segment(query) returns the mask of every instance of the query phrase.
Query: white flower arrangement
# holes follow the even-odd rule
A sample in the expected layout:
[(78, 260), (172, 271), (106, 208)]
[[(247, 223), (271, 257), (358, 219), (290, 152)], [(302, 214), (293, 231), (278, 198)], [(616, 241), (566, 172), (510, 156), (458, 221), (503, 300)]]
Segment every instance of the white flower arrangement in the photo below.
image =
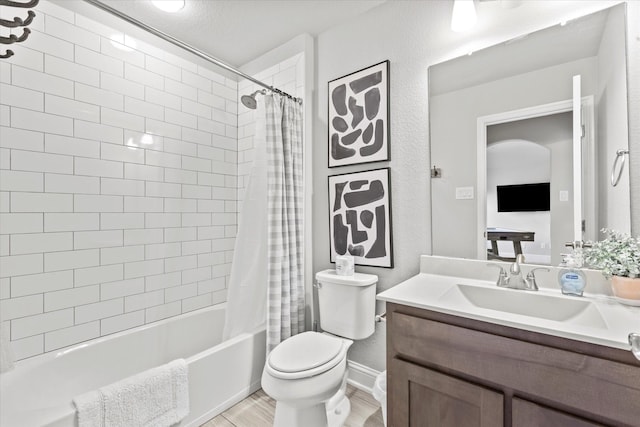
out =
[(585, 260), (591, 268), (601, 269), (605, 277), (610, 278), (612, 275), (632, 278), (636, 278), (640, 277), (640, 238), (631, 236), (626, 234), (607, 229), (602, 229), (607, 236), (604, 240), (593, 243), (591, 248), (585, 249)]

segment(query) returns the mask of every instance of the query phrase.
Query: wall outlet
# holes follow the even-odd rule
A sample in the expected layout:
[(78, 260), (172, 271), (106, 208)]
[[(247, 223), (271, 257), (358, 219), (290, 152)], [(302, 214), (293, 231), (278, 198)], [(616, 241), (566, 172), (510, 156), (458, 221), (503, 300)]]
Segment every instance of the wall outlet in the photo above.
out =
[(474, 187), (456, 187), (456, 199), (459, 200), (465, 200), (474, 199)]

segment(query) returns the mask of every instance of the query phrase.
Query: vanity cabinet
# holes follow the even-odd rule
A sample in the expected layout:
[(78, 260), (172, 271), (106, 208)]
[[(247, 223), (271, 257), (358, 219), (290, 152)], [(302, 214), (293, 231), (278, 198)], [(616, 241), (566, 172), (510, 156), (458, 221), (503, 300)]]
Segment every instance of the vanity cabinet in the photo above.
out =
[(568, 413), (548, 408), (530, 401), (514, 397), (512, 400), (512, 425), (520, 427), (565, 427), (569, 426), (574, 427), (594, 427), (603, 425), (576, 417)]
[(388, 418), (390, 427), (419, 426), (459, 427), (464, 426), (547, 427), (640, 426), (640, 364), (630, 352), (489, 323), (393, 303), (387, 303), (387, 320)]
[(396, 359), (392, 363), (391, 370), (405, 387), (399, 390), (393, 390), (399, 394), (393, 397), (395, 402), (402, 402), (403, 406), (393, 419), (392, 425), (433, 426), (496, 427), (502, 426), (503, 412), (503, 395), (490, 389), (420, 366)]

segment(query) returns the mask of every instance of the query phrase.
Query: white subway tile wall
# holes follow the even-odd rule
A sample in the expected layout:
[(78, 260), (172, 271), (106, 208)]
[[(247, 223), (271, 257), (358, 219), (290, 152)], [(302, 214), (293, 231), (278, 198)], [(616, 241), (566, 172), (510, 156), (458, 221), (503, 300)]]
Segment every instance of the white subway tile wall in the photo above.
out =
[[(3, 117), (0, 132), (0, 234), (1, 320), (10, 322), (12, 346), (18, 360), (224, 301), (233, 238), (210, 232), (214, 213), (224, 212), (224, 200), (235, 200), (237, 187), (232, 179), (237, 175), (236, 141), (217, 146), (212, 141), (232, 139), (237, 123), (237, 112), (225, 110), (227, 103), (237, 104), (237, 82), (136, 39), (137, 49), (125, 51), (109, 39), (117, 34), (126, 46), (133, 46), (131, 38), (45, 0), (37, 7), (32, 36), (11, 59), (1, 62), (0, 105)], [(214, 275), (223, 274), (217, 286), (209, 285)], [(214, 92), (214, 85), (221, 85), (229, 90)], [(210, 255), (199, 262), (198, 255)]]
[[(238, 83), (208, 69), (45, 0), (36, 7), (32, 36), (12, 58), (0, 64), (0, 321), (9, 321), (12, 347), (18, 360), (216, 304), (224, 302), (238, 225), (237, 220), (253, 157), (254, 112), (239, 104), (239, 97), (258, 88), (248, 81)], [(296, 96), (304, 95), (304, 59), (301, 53), (255, 76)]]
[[(221, 138), (217, 135), (213, 135), (214, 141), (211, 147), (223, 149), (225, 156), (231, 155), (237, 157), (231, 164), (237, 164), (237, 174), (231, 174), (219, 172), (214, 168), (214, 173), (224, 173), (226, 186), (212, 187), (212, 199), (225, 200), (225, 209), (217, 212), (241, 212), (241, 203), (244, 198), (244, 190), (247, 186), (254, 155), (255, 111), (247, 108), (240, 103), (241, 96), (250, 94), (262, 88), (247, 80), (241, 80), (238, 84), (238, 96), (236, 102), (230, 102), (228, 98), (224, 100), (225, 105), (215, 104), (216, 100), (223, 99), (211, 94), (202, 93), (199, 99), (201, 103), (211, 105), (218, 109), (213, 114), (227, 116), (237, 111), (237, 126), (234, 131), (234, 139)], [(253, 75), (256, 79), (279, 88), (285, 92), (299, 98), (304, 98), (305, 82), (304, 53), (299, 53), (281, 62)], [(214, 84), (214, 93), (224, 93), (229, 89)], [(214, 165), (220, 165), (224, 168), (224, 162), (217, 163), (222, 159), (211, 157)], [(238, 192), (234, 195), (228, 191), (228, 187), (236, 187)], [(237, 146), (237, 150), (227, 150), (232, 142)], [(212, 148), (208, 147), (201, 147), (208, 153), (213, 153)], [(199, 173), (199, 183), (203, 182)], [(214, 221), (212, 225), (221, 225)]]

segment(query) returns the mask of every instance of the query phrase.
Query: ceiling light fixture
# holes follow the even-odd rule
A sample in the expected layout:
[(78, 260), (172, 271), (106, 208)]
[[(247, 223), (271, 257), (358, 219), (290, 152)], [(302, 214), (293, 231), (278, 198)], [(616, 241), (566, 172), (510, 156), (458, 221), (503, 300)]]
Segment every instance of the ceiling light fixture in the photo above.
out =
[(451, 24), (452, 31), (457, 32), (463, 32), (471, 29), (476, 23), (477, 19), (474, 0), (454, 0)]
[(152, 0), (153, 5), (163, 11), (173, 13), (178, 11), (185, 7), (185, 0)]

